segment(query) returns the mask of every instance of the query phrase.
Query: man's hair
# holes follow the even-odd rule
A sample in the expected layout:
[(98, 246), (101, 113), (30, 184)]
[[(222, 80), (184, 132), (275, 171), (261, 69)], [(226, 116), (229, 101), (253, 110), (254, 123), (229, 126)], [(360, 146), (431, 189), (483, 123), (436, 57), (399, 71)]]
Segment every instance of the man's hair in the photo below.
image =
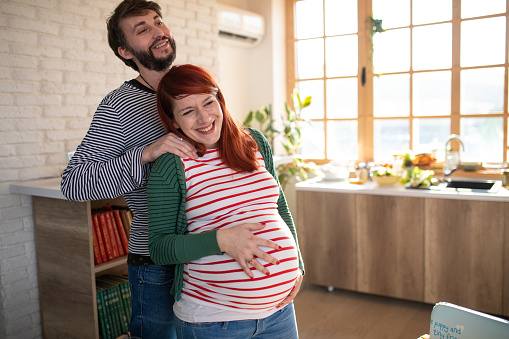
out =
[(110, 47), (118, 58), (119, 58), (128, 66), (139, 72), (138, 67), (132, 59), (126, 59), (121, 56), (118, 51), (118, 47), (128, 48), (127, 41), (120, 25), (120, 22), (124, 19), (129, 17), (145, 15), (151, 10), (153, 11), (162, 18), (161, 7), (156, 3), (152, 1), (140, 0), (124, 0), (119, 4), (111, 15), (107, 20), (108, 42)]

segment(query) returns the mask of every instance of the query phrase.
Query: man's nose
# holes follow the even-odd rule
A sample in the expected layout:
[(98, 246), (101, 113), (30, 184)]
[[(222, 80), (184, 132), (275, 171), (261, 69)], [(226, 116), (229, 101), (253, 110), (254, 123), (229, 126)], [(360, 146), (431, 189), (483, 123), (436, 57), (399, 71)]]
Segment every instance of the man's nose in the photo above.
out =
[(153, 35), (154, 38), (156, 39), (161, 37), (164, 36), (164, 32), (161, 27), (157, 26), (154, 26)]

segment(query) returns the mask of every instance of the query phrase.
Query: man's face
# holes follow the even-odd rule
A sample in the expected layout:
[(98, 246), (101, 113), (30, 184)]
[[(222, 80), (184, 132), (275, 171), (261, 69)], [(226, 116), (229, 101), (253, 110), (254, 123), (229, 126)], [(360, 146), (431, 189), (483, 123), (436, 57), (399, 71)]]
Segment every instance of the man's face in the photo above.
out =
[(122, 20), (121, 25), (127, 42), (127, 46), (122, 54), (125, 58), (137, 60), (139, 65), (149, 70), (159, 71), (163, 71), (168, 69), (174, 61), (176, 54), (176, 45), (170, 31), (159, 16), (154, 11), (149, 11), (146, 15), (131, 17)]

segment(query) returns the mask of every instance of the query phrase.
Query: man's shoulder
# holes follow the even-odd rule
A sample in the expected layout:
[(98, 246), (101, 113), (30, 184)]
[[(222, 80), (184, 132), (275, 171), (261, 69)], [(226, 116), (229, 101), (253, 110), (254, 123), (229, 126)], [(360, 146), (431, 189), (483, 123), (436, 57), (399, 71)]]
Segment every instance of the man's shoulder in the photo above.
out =
[(149, 99), (149, 102), (155, 104), (155, 100), (153, 103), (154, 94), (143, 90), (133, 84), (129, 81), (125, 81), (122, 85), (107, 94), (102, 101), (103, 104), (114, 104), (119, 103), (124, 104), (126, 101), (126, 99), (133, 100), (131, 99), (145, 98)]

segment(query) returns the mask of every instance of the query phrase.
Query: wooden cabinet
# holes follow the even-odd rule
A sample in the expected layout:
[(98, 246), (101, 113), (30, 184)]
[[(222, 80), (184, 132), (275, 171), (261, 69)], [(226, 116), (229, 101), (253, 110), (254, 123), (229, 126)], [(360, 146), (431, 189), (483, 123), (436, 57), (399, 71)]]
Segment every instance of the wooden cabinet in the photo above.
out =
[(297, 189), (297, 224), (306, 270), (305, 281), (309, 283), (434, 304), (441, 301), (451, 302), (472, 309), (493, 314), (509, 316), (509, 202), (466, 199), (412, 197), (396, 195), (365, 194), (307, 190)]
[(357, 291), (412, 300), (423, 300), (424, 284), (424, 231), (423, 198), (414, 198), (374, 195), (355, 195), (357, 220), (356, 226), (357, 234), (357, 267), (358, 277)]
[(95, 266), (94, 262), (91, 215), (91, 208), (103, 207), (106, 203), (126, 205), (124, 199), (108, 200), (93, 202), (75, 202), (47, 197), (33, 196), (32, 200), (33, 204), (34, 230), (37, 264), (41, 318), (44, 338), (99, 338), (95, 276), (106, 273), (127, 273), (126, 256)]
[(327, 286), (331, 286), (344, 289), (355, 290), (357, 270), (356, 259), (356, 249), (355, 216), (355, 196), (346, 194), (322, 193), (318, 194), (313, 192), (299, 191), (297, 195), (297, 229), (301, 251), (304, 260), (306, 271), (306, 282)]
[(440, 301), (446, 301), (479, 311), (497, 314), (503, 314), (503, 308), (504, 264), (507, 279), (508, 263), (504, 261), (504, 247), (505, 211), (508, 207), (508, 203), (464, 200), (438, 199), (426, 199), (425, 210), (426, 215), (425, 222), (425, 269), (426, 273), (424, 302), (434, 303)]

